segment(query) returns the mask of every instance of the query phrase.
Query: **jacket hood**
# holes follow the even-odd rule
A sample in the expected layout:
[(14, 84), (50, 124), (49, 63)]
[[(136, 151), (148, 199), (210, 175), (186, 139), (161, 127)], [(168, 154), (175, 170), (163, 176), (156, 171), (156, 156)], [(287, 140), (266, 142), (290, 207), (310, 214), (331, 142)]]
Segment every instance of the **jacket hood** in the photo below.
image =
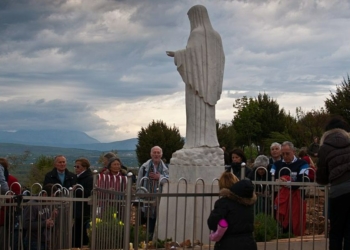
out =
[(336, 148), (343, 148), (350, 145), (350, 138), (349, 133), (342, 129), (340, 129), (336, 128), (338, 129), (333, 129), (325, 132), (322, 137), (320, 141), (320, 145), (326, 144)]
[(220, 196), (222, 197), (226, 197), (226, 198), (234, 200), (243, 205), (247, 206), (252, 205), (256, 202), (257, 198), (257, 197), (254, 191), (253, 194), (254, 195), (250, 198), (248, 198), (242, 197), (230, 191), (230, 189), (224, 188), (223, 187), (220, 191)]

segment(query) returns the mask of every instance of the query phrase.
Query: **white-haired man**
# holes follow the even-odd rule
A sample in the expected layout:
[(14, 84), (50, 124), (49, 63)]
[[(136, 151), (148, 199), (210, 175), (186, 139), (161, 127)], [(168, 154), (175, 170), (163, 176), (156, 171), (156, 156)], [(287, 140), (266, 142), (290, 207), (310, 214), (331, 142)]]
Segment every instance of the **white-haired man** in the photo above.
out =
[[(162, 160), (163, 150), (158, 146), (154, 146), (151, 150), (151, 158), (143, 164), (140, 168), (138, 173), (137, 184), (137, 188), (143, 187), (147, 189), (149, 193), (156, 193), (161, 191), (160, 186), (168, 177), (169, 173), (168, 169), (165, 164)], [(144, 215), (147, 219), (148, 224), (149, 240), (152, 240), (156, 222), (156, 206), (154, 206), (148, 211), (144, 210)]]

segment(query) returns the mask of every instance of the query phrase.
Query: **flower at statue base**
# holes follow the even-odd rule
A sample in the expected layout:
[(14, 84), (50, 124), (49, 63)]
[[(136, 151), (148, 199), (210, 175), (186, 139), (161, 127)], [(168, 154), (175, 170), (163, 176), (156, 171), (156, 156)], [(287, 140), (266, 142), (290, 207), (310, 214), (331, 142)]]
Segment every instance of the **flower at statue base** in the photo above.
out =
[(95, 247), (101, 249), (115, 249), (123, 247), (123, 241), (124, 223), (118, 218), (117, 213), (113, 211), (108, 210), (101, 214), (101, 218), (96, 218), (95, 229), (90, 221), (90, 226), (87, 231), (89, 238), (89, 245), (91, 248), (92, 238), (92, 233), (94, 229), (96, 232)]

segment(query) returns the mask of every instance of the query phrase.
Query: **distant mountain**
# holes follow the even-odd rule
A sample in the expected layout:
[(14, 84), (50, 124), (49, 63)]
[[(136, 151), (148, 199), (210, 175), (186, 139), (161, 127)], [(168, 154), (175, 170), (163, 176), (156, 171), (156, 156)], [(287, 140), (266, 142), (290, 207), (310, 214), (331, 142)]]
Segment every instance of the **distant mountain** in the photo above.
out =
[(38, 130), (40, 131), (32, 130), (20, 130), (15, 132), (10, 132), (0, 131), (0, 143), (11, 143), (28, 145), (41, 146), (46, 146), (68, 148), (74, 148), (90, 150), (106, 151), (115, 150), (136, 150), (137, 139), (135, 138), (126, 140), (107, 143), (102, 143), (83, 132), (77, 131), (49, 130)]
[(89, 150), (109, 151), (112, 150), (136, 150), (136, 144), (138, 143), (138, 139), (137, 138), (134, 138), (125, 140), (121, 141), (117, 141), (108, 143), (102, 143), (84, 144), (74, 145), (74, 148), (77, 148)]

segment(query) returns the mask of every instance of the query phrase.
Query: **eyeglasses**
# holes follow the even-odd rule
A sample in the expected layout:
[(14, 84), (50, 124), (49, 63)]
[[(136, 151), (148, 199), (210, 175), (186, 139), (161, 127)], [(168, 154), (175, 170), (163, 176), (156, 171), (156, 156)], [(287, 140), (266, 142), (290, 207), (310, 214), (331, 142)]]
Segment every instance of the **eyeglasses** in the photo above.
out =
[(75, 164), (74, 168), (79, 168), (77, 169), (82, 168), (80, 166), (76, 165)]

